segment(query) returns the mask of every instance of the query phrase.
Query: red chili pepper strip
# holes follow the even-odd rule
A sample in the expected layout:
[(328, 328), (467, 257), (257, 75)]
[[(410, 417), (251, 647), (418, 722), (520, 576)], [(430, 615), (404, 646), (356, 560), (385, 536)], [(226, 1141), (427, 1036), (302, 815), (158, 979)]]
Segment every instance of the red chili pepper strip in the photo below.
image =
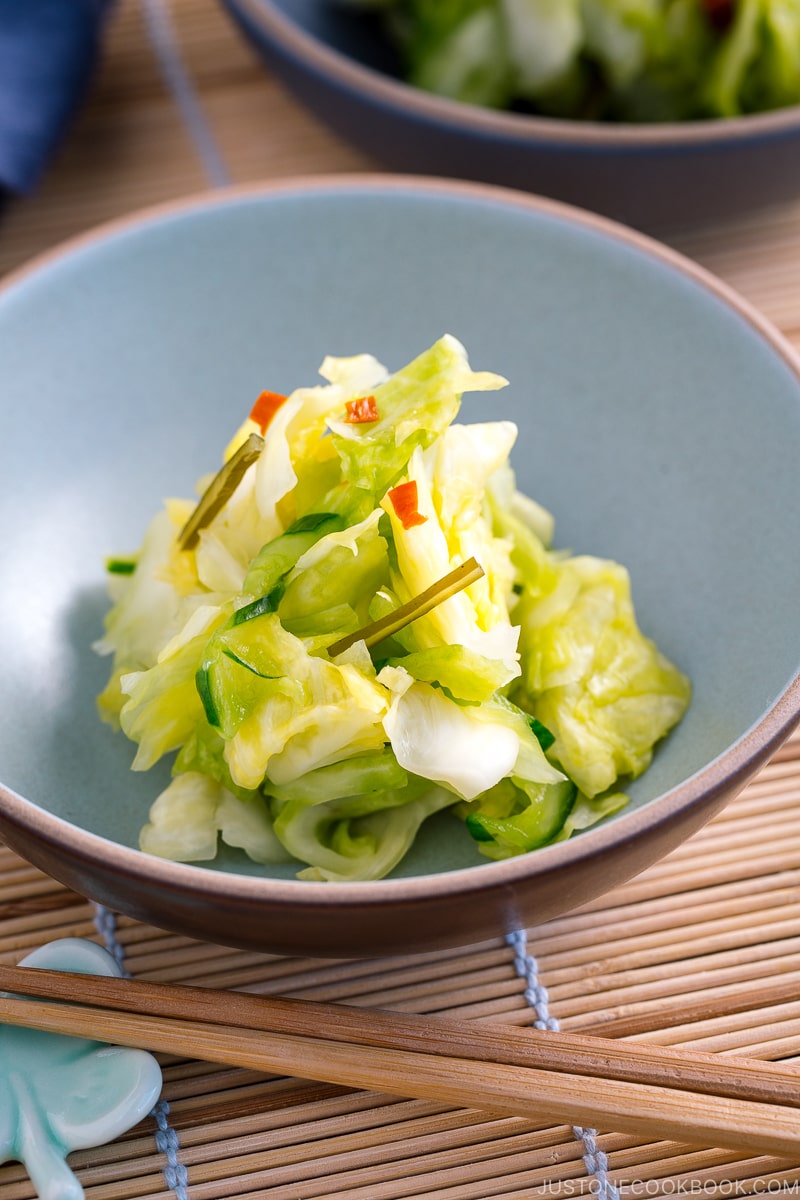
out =
[(285, 403), (287, 396), (269, 391), (263, 391), (256, 401), (250, 413), (250, 419), (259, 426), (263, 436), (280, 407)]
[(347, 414), (345, 420), (349, 423), (371, 423), (379, 420), (379, 414), (374, 395), (369, 395), (364, 397), (346, 402)]
[(416, 480), (410, 480), (393, 488), (389, 491), (388, 496), (394, 510), (405, 530), (425, 522), (427, 518), (418, 511), (418, 492)]

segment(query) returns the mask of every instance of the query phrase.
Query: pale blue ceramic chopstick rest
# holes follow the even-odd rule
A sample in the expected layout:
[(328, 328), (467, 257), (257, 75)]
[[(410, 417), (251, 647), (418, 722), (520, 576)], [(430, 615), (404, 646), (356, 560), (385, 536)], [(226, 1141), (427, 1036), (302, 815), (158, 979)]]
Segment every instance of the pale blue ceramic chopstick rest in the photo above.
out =
[[(69, 1151), (106, 1144), (134, 1125), (154, 1107), (162, 1087), (161, 1071), (155, 1059), (145, 1051), (105, 1045), (95, 1041), (0, 1025), (0, 1163), (17, 1159), (24, 1164), (41, 1200), (80, 1200), (85, 1193), (65, 1160)], [(60, 939), (41, 947), (22, 960), (20, 966), (114, 976), (122, 974), (112, 956), (101, 947), (81, 938)]]

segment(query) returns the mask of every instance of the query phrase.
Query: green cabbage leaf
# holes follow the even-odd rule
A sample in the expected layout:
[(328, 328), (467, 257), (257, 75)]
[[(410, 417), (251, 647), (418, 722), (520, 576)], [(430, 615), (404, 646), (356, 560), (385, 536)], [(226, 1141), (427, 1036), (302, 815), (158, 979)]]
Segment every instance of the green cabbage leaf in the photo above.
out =
[(650, 765), (654, 746), (683, 715), (690, 699), (690, 682), (637, 627), (628, 574), (619, 564), (582, 555), (550, 564), (551, 571), (544, 587), (526, 587), (516, 611), (521, 623), (521, 651), (525, 669), (515, 698), (552, 732), (555, 738), (549, 754), (589, 798), (609, 790), (620, 776), (637, 777)]
[(491, 107), (519, 107), (542, 114), (575, 119), (650, 122), (721, 118), (800, 103), (800, 0), (735, 0), (711, 5), (699, 0), (447, 0), (382, 0), (346, 0), (352, 8), (380, 8), (389, 38), (396, 43), (407, 78), (414, 85), (457, 101)]
[[(321, 383), (275, 398), (269, 420), (245, 419), (223, 452), (223, 465), (248, 438), (257, 454), (217, 507), (207, 511), (188, 500), (171, 500), (149, 525), (137, 556), (111, 561), (112, 606), (96, 649), (112, 657), (109, 681), (98, 701), (101, 715), (136, 744), (133, 769), (144, 770), (171, 754), (173, 781), (153, 802), (139, 838), (143, 851), (178, 861), (211, 862), (224, 844), (263, 864), (295, 863), (302, 879), (328, 883), (382, 878), (401, 862), (426, 819), (445, 808), (464, 822), (478, 852), (493, 860), (521, 854), (584, 831), (627, 803), (620, 781), (640, 774), (689, 703), (689, 681), (638, 628), (626, 571), (615, 563), (554, 549), (554, 517), (518, 489), (510, 461), (518, 431), (511, 421), (457, 422), (463, 392), (496, 390), (506, 382), (496, 373), (473, 371), (462, 343), (447, 334), (393, 375), (370, 355), (324, 359)], [(474, 560), (480, 576), (445, 598), (435, 595), (441, 580)], [(544, 4), (529, 6), (549, 28), (554, 61), (566, 18)], [(614, 16), (642, 32), (646, 7), (630, 0)], [(375, 631), (374, 622), (410, 604), (412, 610), (391, 634)], [(180, 533), (194, 511), (198, 537), (188, 545)], [(430, 30), (434, 39), (448, 36), (442, 9)], [(435, 601), (420, 611), (418, 598), (433, 592)]]

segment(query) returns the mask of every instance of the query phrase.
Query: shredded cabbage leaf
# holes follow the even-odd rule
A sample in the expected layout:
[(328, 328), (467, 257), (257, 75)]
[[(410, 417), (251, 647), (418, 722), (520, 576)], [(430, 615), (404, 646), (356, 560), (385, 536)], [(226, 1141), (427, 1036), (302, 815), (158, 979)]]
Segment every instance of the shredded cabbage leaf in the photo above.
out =
[[(477, 850), (491, 860), (524, 853), (587, 829), (628, 802), (620, 781), (639, 775), (690, 702), (689, 681), (637, 627), (627, 573), (619, 564), (553, 549), (554, 521), (548, 510), (518, 491), (510, 459), (518, 430), (502, 419), (467, 425), (457, 422), (462, 393), (500, 389), (503, 377), (471, 369), (464, 346), (447, 334), (394, 375), (368, 354), (323, 361), (323, 383), (280, 398), (266, 423), (254, 409), (223, 450), (223, 465), (255, 431), (264, 445), (223, 505), (210, 514), (191, 549), (183, 549), (179, 534), (196, 507), (191, 500), (170, 500), (147, 529), (140, 552), (109, 578), (113, 603), (96, 649), (112, 657), (109, 682), (98, 700), (101, 716), (137, 744), (132, 769), (145, 771), (165, 755), (173, 755), (173, 781), (155, 798), (139, 839), (143, 851), (178, 861), (212, 862), (223, 843), (261, 864), (296, 863), (300, 879), (327, 882), (381, 879), (404, 858), (424, 821), (444, 808), (463, 823)], [(418, 615), (415, 600), (471, 558), (480, 566), (480, 577)], [(383, 640), (366, 639), (371, 623), (411, 603), (412, 618)], [(554, 39), (563, 22), (551, 11)]]
[[(800, 103), (800, 0), (448, 0), (383, 0), (379, 5), (388, 35), (398, 48), (404, 73), (412, 84), (455, 100), (491, 107), (513, 107), (559, 117), (647, 122), (722, 118)], [(376, 8), (375, 0), (335, 0), (355, 8)]]

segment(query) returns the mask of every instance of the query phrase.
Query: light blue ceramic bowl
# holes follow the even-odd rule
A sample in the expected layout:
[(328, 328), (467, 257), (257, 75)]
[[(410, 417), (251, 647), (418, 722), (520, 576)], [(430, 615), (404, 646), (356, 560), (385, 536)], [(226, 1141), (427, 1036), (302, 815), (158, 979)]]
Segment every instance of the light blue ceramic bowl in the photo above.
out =
[[(138, 918), (213, 940), (295, 953), (359, 954), (478, 940), (522, 919), (543, 919), (600, 894), (674, 847), (738, 789), (795, 724), (800, 710), (800, 584), (798, 463), (800, 459), (800, 376), (796, 357), (778, 335), (723, 286), (668, 250), (597, 218), (499, 189), (382, 177), (285, 185), (216, 195), (137, 217), (83, 240), (23, 272), (0, 293), (0, 451), (4, 484), (0, 501), (0, 653), (3, 706), (0, 741), (0, 832), (14, 848), (70, 886)], [(629, 566), (641, 625), (694, 680), (694, 700), (685, 721), (662, 745), (650, 770), (631, 787), (632, 808), (571, 841), (502, 864), (482, 861), (462, 826), (446, 815), (431, 824), (396, 877), (373, 884), (323, 885), (297, 882), (291, 869), (267, 875), (231, 853), (212, 868), (163, 863), (136, 850), (137, 833), (168, 770), (131, 774), (132, 745), (98, 721), (94, 706), (109, 666), (91, 651), (105, 612), (104, 557), (136, 548), (145, 524), (166, 495), (190, 494), (258, 392), (313, 382), (323, 355), (370, 351), (395, 369), (447, 330), (465, 342), (475, 367), (498, 371), (512, 381), (504, 392), (466, 400), (465, 418), (510, 417), (521, 427), (514, 460), (522, 487), (556, 514), (558, 544), (617, 559)]]

